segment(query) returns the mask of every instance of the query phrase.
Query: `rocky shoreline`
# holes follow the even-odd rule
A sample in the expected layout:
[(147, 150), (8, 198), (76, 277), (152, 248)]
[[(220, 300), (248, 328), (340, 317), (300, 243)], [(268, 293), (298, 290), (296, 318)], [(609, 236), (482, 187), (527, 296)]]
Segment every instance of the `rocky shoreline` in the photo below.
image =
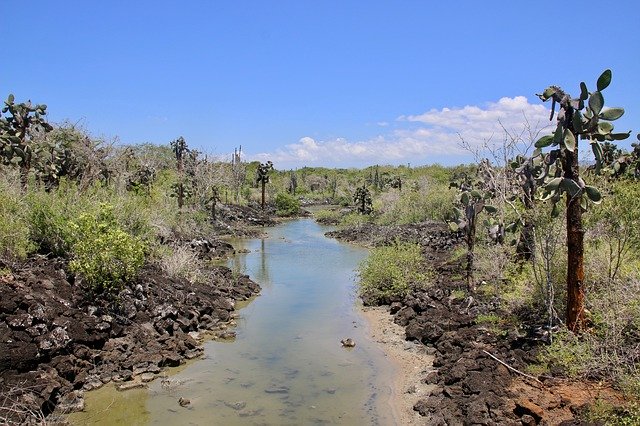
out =
[[(332, 232), (331, 236), (346, 241), (372, 246), (390, 244), (396, 239), (419, 243), (429, 264), (435, 271), (435, 282), (425, 290), (416, 291), (401, 300), (395, 300), (389, 305), (375, 308), (373, 327), (384, 324), (380, 310), (384, 311), (399, 328), (387, 327), (387, 334), (396, 332), (395, 336), (380, 334), (380, 330), (373, 330), (372, 335), (400, 365), (401, 374), (394, 394), (396, 398), (395, 405), (403, 424), (456, 425), (562, 425), (582, 424), (578, 419), (585, 408), (596, 401), (605, 401), (614, 405), (622, 402), (620, 394), (609, 387), (592, 383), (572, 382), (559, 378), (542, 376), (534, 377), (523, 373), (527, 365), (535, 362), (538, 351), (543, 341), (543, 336), (533, 324), (523, 323), (519, 329), (495, 330), (478, 322), (478, 314), (501, 314), (496, 301), (477, 295), (473, 297), (463, 296), (462, 265), (450, 260), (452, 250), (458, 243), (457, 239), (440, 224), (426, 222), (407, 226), (385, 227), (369, 224), (354, 228)], [(420, 344), (424, 353), (434, 355), (415, 364), (415, 358), (406, 358), (417, 349), (403, 347), (399, 350), (398, 337)], [(412, 409), (422, 417), (418, 420), (407, 413)], [(407, 397), (413, 393), (417, 398)]]
[(137, 280), (113, 300), (87, 297), (87, 292), (65, 273), (64, 260), (35, 257), (20, 265), (0, 265), (2, 294), (0, 301), (0, 393), (6, 397), (0, 416), (5, 421), (18, 423), (48, 416), (53, 412), (62, 413), (79, 410), (84, 406), (83, 393), (113, 381), (120, 389), (128, 389), (155, 378), (163, 368), (175, 366), (202, 354), (201, 338), (205, 333), (221, 338), (234, 338), (234, 332), (227, 329), (229, 323), (233, 324), (235, 302), (253, 297), (261, 288), (247, 276), (235, 274), (226, 267), (216, 266), (208, 269), (210, 281), (206, 284), (193, 284), (183, 279), (168, 278), (157, 266), (147, 264)]
[[(208, 334), (216, 338), (233, 339), (234, 303), (257, 295), (261, 288), (248, 277), (219, 266), (209, 267), (207, 284), (193, 284), (183, 279), (170, 279), (157, 265), (147, 265), (136, 282), (129, 285), (117, 299), (110, 300), (88, 297), (86, 290), (68, 274), (64, 260), (37, 256), (21, 264), (0, 264), (0, 392), (6, 402), (0, 410), (0, 420), (7, 422), (35, 422), (82, 409), (84, 392), (111, 383), (124, 390), (141, 386), (159, 376), (163, 368), (179, 365), (202, 354), (201, 338)], [(478, 314), (500, 314), (496, 301), (477, 295), (465, 296), (460, 265), (449, 259), (461, 240), (442, 223), (425, 223), (390, 227), (369, 224), (329, 233), (331, 237), (368, 246), (391, 244), (396, 240), (416, 242), (421, 245), (425, 258), (436, 274), (432, 285), (382, 307), (365, 309), (373, 337), (397, 363), (400, 373), (394, 386), (392, 405), (400, 424), (479, 424), (490, 425), (579, 424), (576, 419), (587, 405), (598, 399), (618, 404), (621, 396), (606, 386), (599, 387), (589, 383), (574, 383), (551, 377), (527, 377), (521, 372), (535, 359), (543, 338), (534, 325), (525, 323), (517, 329), (496, 330), (477, 322)], [(186, 244), (201, 258), (209, 259), (234, 250), (222, 241), (194, 240)]]

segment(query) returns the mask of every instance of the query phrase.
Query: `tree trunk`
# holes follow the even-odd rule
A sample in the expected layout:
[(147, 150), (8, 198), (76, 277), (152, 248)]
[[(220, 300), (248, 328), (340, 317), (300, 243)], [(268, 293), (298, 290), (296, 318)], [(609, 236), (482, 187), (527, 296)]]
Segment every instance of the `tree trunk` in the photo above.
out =
[(178, 204), (179, 210), (181, 210), (183, 206), (184, 200), (184, 192), (183, 183), (179, 183), (178, 188)]
[(26, 193), (28, 189), (28, 178), (29, 170), (30, 168), (28, 164), (26, 164), (26, 160), (21, 164), (20, 169), (20, 175), (21, 189), (23, 193)]
[(261, 182), (262, 186), (262, 192), (261, 205), (263, 211), (265, 207), (265, 191), (266, 183), (263, 179)]
[(472, 293), (476, 291), (475, 281), (473, 276), (474, 264), (474, 248), (475, 244), (476, 222), (474, 216), (469, 222), (469, 229), (466, 237), (467, 247), (467, 256), (466, 275), (468, 291)]
[[(568, 329), (575, 332), (583, 330), (585, 326), (584, 305), (585, 294), (584, 277), (584, 230), (582, 224), (582, 218), (581, 197), (572, 197), (566, 192), (566, 210), (567, 246), (568, 251), (567, 262), (567, 304), (566, 319)], [(564, 177), (579, 182), (578, 147), (576, 146), (574, 153), (565, 149), (564, 172)]]

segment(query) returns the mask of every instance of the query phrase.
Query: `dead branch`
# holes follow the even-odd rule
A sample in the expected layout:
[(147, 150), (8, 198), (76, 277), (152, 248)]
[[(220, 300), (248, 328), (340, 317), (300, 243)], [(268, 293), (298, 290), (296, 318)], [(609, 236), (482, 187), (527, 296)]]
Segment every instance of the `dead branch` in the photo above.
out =
[(483, 350), (484, 353), (488, 355), (495, 360), (506, 367), (510, 370), (514, 372), (532, 380), (533, 380), (541, 385), (543, 385), (543, 384), (540, 380), (535, 377), (525, 373), (509, 365), (492, 354), (485, 350)]

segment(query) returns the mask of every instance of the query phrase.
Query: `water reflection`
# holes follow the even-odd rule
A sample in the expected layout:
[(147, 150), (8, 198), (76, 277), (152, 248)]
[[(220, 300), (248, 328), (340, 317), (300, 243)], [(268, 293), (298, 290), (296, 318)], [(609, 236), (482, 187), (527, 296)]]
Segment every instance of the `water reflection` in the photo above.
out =
[[(271, 425), (300, 424), (391, 424), (387, 410), (379, 410), (380, 395), (389, 395), (387, 383), (393, 370), (379, 348), (367, 338), (362, 320), (354, 310), (354, 269), (366, 254), (366, 250), (324, 238), (325, 229), (309, 219), (284, 223), (269, 230), (268, 237), (232, 243), (240, 253), (230, 262), (230, 267), (242, 269), (262, 285), (261, 295), (241, 310), (234, 343), (206, 342), (204, 359), (194, 362), (163, 383), (157, 380), (150, 385), (140, 424), (267, 424)], [(354, 349), (341, 348), (340, 339), (352, 337), (357, 343)], [(179, 398), (191, 402), (184, 407), (179, 404)]]

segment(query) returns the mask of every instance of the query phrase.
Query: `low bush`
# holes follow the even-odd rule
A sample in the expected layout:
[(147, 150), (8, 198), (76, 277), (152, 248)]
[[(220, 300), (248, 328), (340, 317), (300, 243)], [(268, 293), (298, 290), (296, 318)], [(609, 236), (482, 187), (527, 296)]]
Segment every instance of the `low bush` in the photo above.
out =
[(334, 209), (322, 209), (324, 210), (319, 210), (313, 213), (315, 220), (320, 223), (334, 225), (339, 224), (343, 215), (340, 210)]
[(360, 280), (359, 285), (360, 294), (365, 304), (372, 305), (387, 304), (394, 301), (398, 301), (405, 297), (411, 290), (426, 286), (430, 275), (424, 271), (422, 255), (420, 245), (396, 242), (392, 245), (373, 249), (369, 255), (361, 264), (358, 271)]
[[(34, 191), (29, 195), (30, 211), (29, 221), (31, 238), (35, 244), (38, 252), (45, 254), (50, 254), (63, 257), (68, 257), (73, 243), (72, 229), (70, 225), (70, 221), (73, 216), (73, 208), (68, 201), (70, 200), (62, 194), (64, 190), (60, 189), (54, 193), (47, 193), (43, 191)], [(76, 206), (79, 201), (75, 199)]]
[(5, 256), (15, 258), (25, 258), (30, 251), (34, 249), (33, 245), (29, 237), (30, 233), (29, 227), (25, 225), (28, 214), (28, 206), (20, 192), (16, 187), (12, 188), (1, 184), (0, 191), (3, 195), (0, 204), (0, 256)]
[(143, 266), (145, 258), (145, 246), (139, 239), (126, 232), (119, 227), (113, 214), (113, 208), (109, 205), (103, 205), (100, 211), (94, 215), (86, 213), (80, 215), (77, 221), (70, 224), (74, 233), (75, 241), (72, 247), (73, 258), (69, 265), (73, 272), (80, 275), (91, 291), (95, 293), (105, 293), (109, 295), (115, 295), (123, 289), (125, 284), (135, 277), (139, 269)]
[(300, 209), (300, 203), (298, 199), (291, 195), (283, 192), (277, 194), (275, 198), (276, 214), (283, 217), (293, 216), (299, 213)]
[(383, 224), (404, 224), (421, 222), (427, 220), (433, 220), (442, 221), (449, 212), (454, 204), (455, 191), (452, 190), (447, 186), (440, 184), (430, 185), (427, 181), (414, 184), (414, 188), (408, 189), (401, 192), (390, 191), (382, 194), (380, 198), (376, 200), (374, 207), (381, 212), (379, 222)]

